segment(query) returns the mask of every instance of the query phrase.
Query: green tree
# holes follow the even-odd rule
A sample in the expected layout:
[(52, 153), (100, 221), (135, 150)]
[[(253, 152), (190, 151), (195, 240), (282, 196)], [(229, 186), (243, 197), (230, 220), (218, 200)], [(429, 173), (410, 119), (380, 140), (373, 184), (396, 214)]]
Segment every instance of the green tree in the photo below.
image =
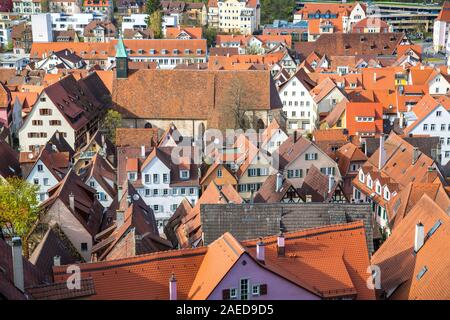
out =
[(272, 23), (274, 19), (288, 20), (292, 20), (293, 15), (294, 11), (296, 5), (295, 0), (261, 0), (261, 24), (268, 24)]
[(207, 41), (207, 45), (208, 47), (215, 46), (216, 36), (218, 32), (218, 31), (216, 28), (206, 27), (207, 26), (203, 27), (203, 35), (204, 37)]
[(162, 14), (160, 10), (153, 12), (150, 16), (149, 22), (148, 23), (149, 27), (153, 32), (154, 37), (155, 39), (159, 39), (162, 38)]
[(151, 15), (156, 11), (158, 11), (162, 9), (161, 2), (160, 4), (160, 0), (147, 0), (146, 3), (146, 11), (145, 9), (146, 14)]
[(0, 181), (0, 229), (6, 237), (10, 238), (17, 236), (24, 238), (28, 235), (36, 221), (38, 220), (40, 211), (37, 198), (37, 193), (39, 189), (39, 186), (29, 183), (25, 180), (16, 177), (12, 177), (2, 181)]
[(252, 44), (252, 45), (246, 47), (246, 54), (251, 55), (258, 55), (263, 53), (263, 49), (257, 45), (256, 44)]
[(122, 121), (122, 115), (118, 111), (111, 109), (110, 108), (107, 112), (103, 121), (102, 127), (105, 131), (108, 138), (109, 139), (114, 143), (115, 143), (115, 133), (117, 128), (121, 127)]

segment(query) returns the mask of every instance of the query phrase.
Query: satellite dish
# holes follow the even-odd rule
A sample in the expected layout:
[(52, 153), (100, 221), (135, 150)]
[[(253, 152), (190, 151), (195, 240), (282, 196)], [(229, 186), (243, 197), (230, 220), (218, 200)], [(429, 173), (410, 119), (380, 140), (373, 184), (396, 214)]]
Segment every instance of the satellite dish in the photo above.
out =
[(31, 152), (30, 154), (29, 152), (28, 157), (30, 160), (34, 158), (33, 154)]
[(220, 143), (220, 140), (217, 138), (214, 139), (214, 144), (216, 144), (216, 145)]
[(134, 194), (133, 196), (133, 200), (135, 201), (139, 200), (139, 195), (138, 194)]

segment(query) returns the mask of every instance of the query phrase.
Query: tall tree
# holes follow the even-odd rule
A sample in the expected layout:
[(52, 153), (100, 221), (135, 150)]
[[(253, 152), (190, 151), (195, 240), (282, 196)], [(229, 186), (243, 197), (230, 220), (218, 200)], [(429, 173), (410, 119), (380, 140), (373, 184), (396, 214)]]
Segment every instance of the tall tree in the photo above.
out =
[(37, 198), (37, 193), (39, 189), (39, 186), (29, 183), (25, 180), (15, 177), (0, 181), (0, 229), (4, 234), (5, 237), (10, 238), (17, 236), (24, 238), (24, 250), (27, 255), (26, 236), (27, 236), (38, 219), (40, 211)]
[(162, 7), (160, 1), (161, 0), (147, 0), (146, 3), (146, 8), (145, 12), (149, 15), (151, 15), (156, 11), (158, 11), (162, 9)]
[(154, 37), (155, 39), (159, 39), (162, 38), (162, 12), (159, 10), (154, 12), (150, 15), (149, 27), (153, 32)]
[(116, 129), (120, 127), (121, 127), (122, 121), (122, 116), (119, 112), (115, 110), (109, 109), (106, 114), (102, 124), (102, 129), (106, 131), (106, 135), (111, 142), (115, 143), (115, 137)]
[(261, 0), (261, 24), (269, 24), (274, 22), (272, 21), (276, 19), (287, 20), (292, 20), (293, 15), (294, 11), (296, 5), (295, 0)]

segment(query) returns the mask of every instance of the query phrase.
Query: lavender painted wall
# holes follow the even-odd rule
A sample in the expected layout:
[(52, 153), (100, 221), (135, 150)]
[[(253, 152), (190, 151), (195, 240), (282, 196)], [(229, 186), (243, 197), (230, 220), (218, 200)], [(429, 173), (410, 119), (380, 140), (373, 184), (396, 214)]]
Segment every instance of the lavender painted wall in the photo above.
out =
[[(248, 254), (244, 254), (237, 262), (229, 272), (214, 290), (208, 298), (208, 300), (222, 300), (222, 290), (225, 289), (236, 288), (239, 294), (239, 286), (241, 278), (245, 278), (249, 279), (249, 300), (317, 300), (321, 298), (279, 276), (265, 269), (257, 264)], [(267, 295), (259, 296), (253, 296), (251, 293), (252, 285), (256, 285), (258, 284), (267, 284)], [(247, 261), (245, 265), (243, 265), (243, 261)]]

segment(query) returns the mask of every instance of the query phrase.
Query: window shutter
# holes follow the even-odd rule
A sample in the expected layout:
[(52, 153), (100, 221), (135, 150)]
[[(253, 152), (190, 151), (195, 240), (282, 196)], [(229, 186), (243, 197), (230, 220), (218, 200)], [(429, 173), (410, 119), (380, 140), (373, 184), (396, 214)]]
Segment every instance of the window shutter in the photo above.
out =
[(222, 292), (222, 299), (225, 300), (230, 300), (230, 289), (224, 289)]
[(260, 286), (260, 290), (258, 291), (260, 291), (260, 295), (267, 295), (267, 284), (261, 284)]

